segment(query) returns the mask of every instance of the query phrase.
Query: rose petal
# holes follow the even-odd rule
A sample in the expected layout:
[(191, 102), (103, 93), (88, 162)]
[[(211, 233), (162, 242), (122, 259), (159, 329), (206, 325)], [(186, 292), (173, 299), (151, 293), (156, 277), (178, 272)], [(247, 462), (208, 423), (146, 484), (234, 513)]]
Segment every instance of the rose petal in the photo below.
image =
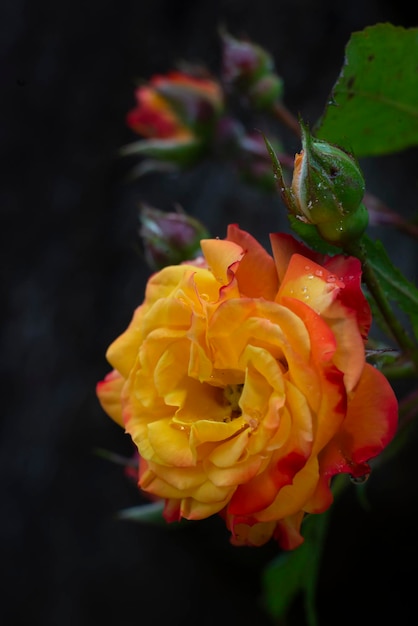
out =
[(349, 473), (357, 476), (363, 473), (368, 473), (369, 469), (367, 462), (381, 452), (392, 439), (396, 431), (398, 410), (398, 405), (396, 397), (386, 378), (376, 369), (367, 363), (363, 374), (348, 404), (347, 416), (341, 428), (319, 456), (320, 466), (320, 480), (315, 494), (305, 509), (314, 512), (320, 512), (329, 507), (333, 499), (330, 487), (330, 479), (337, 473)]
[(214, 239), (206, 239), (201, 241), (201, 248), (211, 271), (217, 282), (221, 285), (227, 285), (232, 279), (237, 267), (243, 256), (244, 252), (240, 246), (230, 241)]
[(121, 394), (123, 386), (125, 382), (124, 378), (115, 370), (114, 370), (107, 374), (103, 381), (99, 382), (96, 387), (96, 392), (100, 403), (104, 411), (118, 424), (123, 427), (124, 425), (122, 414)]
[(278, 277), (275, 264), (273, 259), (258, 241), (245, 231), (241, 230), (236, 224), (228, 225), (227, 234), (228, 241), (234, 242), (240, 246), (245, 252), (244, 258), (242, 259), (236, 272), (236, 277), (242, 294), (254, 298), (258, 298), (262, 297), (268, 300), (274, 300), (276, 294), (278, 289)]

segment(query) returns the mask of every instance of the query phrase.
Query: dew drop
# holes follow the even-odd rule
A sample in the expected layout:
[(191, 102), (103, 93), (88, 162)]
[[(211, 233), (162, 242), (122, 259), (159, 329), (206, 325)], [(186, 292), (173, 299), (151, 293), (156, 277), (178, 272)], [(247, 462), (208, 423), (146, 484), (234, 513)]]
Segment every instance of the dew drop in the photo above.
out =
[(335, 282), (336, 280), (336, 279), (335, 275), (330, 274), (327, 278), (327, 282)]
[(323, 271), (324, 270), (318, 269), (315, 271), (315, 275), (319, 277), (323, 276)]

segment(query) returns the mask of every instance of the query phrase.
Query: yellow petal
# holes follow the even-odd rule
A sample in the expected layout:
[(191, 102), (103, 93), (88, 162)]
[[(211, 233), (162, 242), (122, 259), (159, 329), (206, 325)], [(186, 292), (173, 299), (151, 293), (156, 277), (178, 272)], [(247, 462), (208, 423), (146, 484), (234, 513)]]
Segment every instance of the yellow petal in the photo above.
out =
[(189, 443), (188, 433), (173, 425), (170, 418), (155, 421), (148, 424), (148, 437), (150, 444), (162, 463), (169, 465), (180, 467), (188, 467), (196, 465), (196, 453)]
[(210, 463), (205, 463), (204, 466), (210, 481), (217, 486), (222, 487), (228, 486), (229, 487), (245, 483), (255, 476), (264, 461), (261, 456), (257, 455), (258, 456), (252, 456), (242, 461), (236, 463), (229, 467), (218, 467)]
[(209, 442), (224, 441), (234, 436), (241, 430), (248, 428), (247, 424), (243, 418), (239, 417), (229, 422), (219, 422), (202, 419), (191, 425), (191, 440), (193, 444), (197, 446), (201, 443)]
[(205, 519), (221, 511), (228, 503), (230, 499), (229, 493), (223, 500), (216, 502), (201, 502), (192, 498), (187, 498), (182, 500), (180, 509), (182, 518), (193, 520)]
[(230, 241), (213, 239), (206, 239), (201, 241), (201, 247), (209, 267), (215, 278), (221, 285), (226, 285), (231, 281), (232, 277), (231, 273), (242, 258), (244, 253), (243, 249), (238, 245)]
[(122, 389), (125, 382), (124, 378), (115, 369), (105, 377), (103, 381), (99, 382), (96, 387), (96, 392), (100, 403), (105, 412), (118, 424), (123, 427), (121, 396)]
[(142, 340), (141, 323), (142, 317), (144, 313), (144, 307), (140, 306), (135, 311), (131, 321), (128, 327), (109, 347), (106, 353), (106, 357), (110, 364), (121, 373), (124, 378), (128, 378), (130, 372), (138, 355), (139, 347)]
[(248, 443), (249, 435), (249, 431), (247, 428), (234, 437), (221, 444), (217, 445), (209, 457), (212, 464), (220, 468), (228, 468), (238, 461), (245, 450)]
[(191, 467), (174, 467), (157, 464), (153, 462), (148, 463), (149, 468), (160, 479), (179, 490), (184, 496), (188, 494), (192, 495), (199, 486), (207, 480), (207, 476), (201, 464)]

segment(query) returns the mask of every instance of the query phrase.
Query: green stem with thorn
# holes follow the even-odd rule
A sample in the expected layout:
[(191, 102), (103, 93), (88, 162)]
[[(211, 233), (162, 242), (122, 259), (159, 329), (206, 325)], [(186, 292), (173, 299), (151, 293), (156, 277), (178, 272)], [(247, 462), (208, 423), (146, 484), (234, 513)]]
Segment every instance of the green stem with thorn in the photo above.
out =
[(363, 275), (363, 279), (371, 295), (374, 299), (393, 337), (407, 358), (408, 357), (414, 365), (415, 370), (418, 374), (418, 349), (405, 330), (390, 304), (381, 286), (372, 266), (368, 261), (365, 248), (361, 241), (344, 245), (344, 251), (358, 258), (362, 265)]

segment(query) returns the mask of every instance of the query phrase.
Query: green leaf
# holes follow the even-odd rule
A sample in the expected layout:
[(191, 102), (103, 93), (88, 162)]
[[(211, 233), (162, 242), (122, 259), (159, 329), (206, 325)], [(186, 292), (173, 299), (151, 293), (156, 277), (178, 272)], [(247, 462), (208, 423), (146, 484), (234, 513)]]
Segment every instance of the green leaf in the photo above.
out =
[(303, 524), (304, 543), (293, 551), (282, 553), (268, 565), (263, 574), (264, 601), (266, 608), (276, 620), (284, 617), (299, 594), (302, 593), (304, 601), (308, 626), (318, 626), (315, 604), (316, 591), (323, 549), (330, 513), (328, 512), (318, 515), (308, 515)]
[(383, 245), (380, 241), (375, 241), (364, 235), (362, 241), (366, 249), (367, 259), (377, 276), (387, 298), (398, 305), (400, 309), (409, 317), (415, 337), (418, 339), (418, 290), (402, 273), (399, 269), (395, 267), (387, 254)]
[(272, 144), (263, 133), (262, 135), (269, 155), (271, 160), (274, 178), (277, 182), (279, 187), (279, 191), (282, 199), (287, 208), (290, 213), (297, 213), (291, 193), (290, 189), (286, 186), (281, 165), (278, 159)]
[(315, 125), (316, 136), (331, 142), (352, 152), (358, 157), (382, 155), (399, 151), (418, 144), (418, 28), (406, 28), (386, 23), (368, 27), (361, 31), (352, 34), (345, 51), (345, 64), (333, 89), (329, 103), (322, 117)]

